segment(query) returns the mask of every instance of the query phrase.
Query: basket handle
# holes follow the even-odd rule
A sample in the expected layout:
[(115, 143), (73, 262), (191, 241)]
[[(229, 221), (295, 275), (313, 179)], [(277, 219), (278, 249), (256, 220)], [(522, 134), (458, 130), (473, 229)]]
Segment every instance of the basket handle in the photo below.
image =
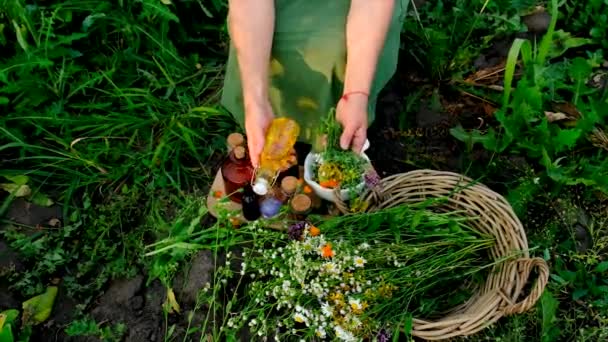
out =
[[(541, 258), (521, 258), (512, 262), (512, 266), (516, 268), (515, 271), (516, 276), (514, 285), (518, 294), (526, 284), (533, 269), (537, 269), (539, 275), (529, 295), (522, 300), (514, 303), (510, 300), (506, 300), (511, 303), (503, 309), (504, 314), (507, 316), (515, 314), (520, 314), (526, 312), (534, 306), (542, 294), (548, 282), (549, 274), (549, 268), (545, 260)], [(502, 293), (503, 297), (507, 297)]]

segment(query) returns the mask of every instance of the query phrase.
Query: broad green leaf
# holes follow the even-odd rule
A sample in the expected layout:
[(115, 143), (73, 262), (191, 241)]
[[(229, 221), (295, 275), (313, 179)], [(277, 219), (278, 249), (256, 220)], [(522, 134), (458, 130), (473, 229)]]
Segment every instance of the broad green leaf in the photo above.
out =
[(595, 269), (596, 272), (601, 273), (608, 271), (608, 261), (604, 261), (597, 265)]
[[(545, 290), (542, 295), (540, 301), (542, 312), (542, 336), (549, 336), (549, 331), (552, 327), (556, 319), (556, 314), (559, 303), (554, 297), (552, 293), (548, 290)], [(542, 341), (545, 341), (544, 337)]]
[(10, 324), (14, 322), (17, 318), (20, 312), (16, 309), (10, 309), (0, 313), (0, 329), (2, 328), (3, 324)]
[(54, 203), (54, 201), (44, 194), (40, 193), (41, 192), (36, 192), (34, 195), (29, 198), (29, 201), (39, 206), (46, 207), (52, 206)]
[[(7, 324), (2, 327), (0, 327), (0, 342), (15, 342), (14, 336), (12, 330), (12, 326), (11, 324)], [(2, 318), (0, 314), (0, 323), (1, 325)]]
[(554, 43), (550, 45), (549, 58), (559, 57), (563, 54), (570, 49), (579, 47), (593, 43), (592, 39), (581, 38), (577, 37), (573, 37), (572, 34), (563, 30), (558, 30), (553, 34)]
[(47, 320), (51, 313), (58, 290), (57, 286), (49, 286), (45, 293), (39, 295), (29, 299), (22, 304), (23, 310), (23, 319), (26, 323), (35, 325), (43, 322)]
[(10, 103), (10, 101), (8, 97), (0, 96), (0, 105), (5, 105)]
[(18, 175), (16, 176), (4, 176), (4, 178), (8, 179), (8, 180), (17, 185), (24, 185), (28, 183), (30, 178), (24, 175)]
[(12, 183), (1, 183), (0, 185), (0, 189), (1, 189), (8, 192), (14, 196), (17, 197), (25, 197), (30, 195), (31, 194), (31, 190), (29, 186), (27, 185), (20, 185)]
[(19, 310), (11, 309), (0, 313), (0, 342), (15, 342), (14, 337), (12, 329), (13, 323), (17, 318), (19, 314)]

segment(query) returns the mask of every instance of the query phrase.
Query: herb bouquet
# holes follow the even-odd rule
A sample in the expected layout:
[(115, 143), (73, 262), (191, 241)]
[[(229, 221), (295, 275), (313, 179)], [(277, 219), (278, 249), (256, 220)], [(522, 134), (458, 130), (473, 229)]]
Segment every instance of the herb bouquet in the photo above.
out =
[(475, 278), (488, 264), (483, 257), (485, 250), (493, 246), (494, 240), (468, 228), (466, 218), (456, 217), (453, 213), (438, 214), (429, 210), (398, 207), (369, 214), (354, 214), (335, 218), (315, 226), (312, 222), (297, 222), (290, 227), (286, 239), (256, 243), (246, 251), (242, 267), (255, 279), (247, 285), (244, 297), (232, 309), (233, 313), (227, 323), (227, 329), (236, 331), (246, 324), (252, 333), (282, 341), (294, 338), (309, 340), (339, 340), (348, 341), (371, 340), (385, 341), (415, 315), (430, 315), (471, 297), (462, 284), (475, 282)]
[(320, 131), (320, 138), (314, 148), (311, 168), (312, 170), (310, 177), (307, 181), (312, 181), (315, 189), (323, 198), (328, 199), (329, 195), (322, 195), (329, 193), (334, 189), (339, 188), (347, 193), (343, 196), (351, 198), (363, 189), (364, 186), (377, 186), (379, 183), (379, 178), (372, 166), (368, 158), (363, 154), (356, 153), (351, 150), (343, 150), (339, 145), (339, 141), (342, 131), (342, 127), (336, 120), (334, 112), (331, 112), (322, 123)]

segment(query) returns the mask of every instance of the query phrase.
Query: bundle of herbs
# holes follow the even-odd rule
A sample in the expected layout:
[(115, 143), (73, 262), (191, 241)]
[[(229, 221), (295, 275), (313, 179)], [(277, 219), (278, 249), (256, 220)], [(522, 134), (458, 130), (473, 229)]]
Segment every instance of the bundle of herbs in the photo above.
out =
[[(333, 218), (316, 225), (311, 221), (294, 223), (289, 229), (287, 236), (260, 234), (245, 251), (241, 274), (249, 281), (243, 297), (232, 305), (230, 317), (223, 330), (228, 334), (235, 334), (246, 325), (251, 332), (263, 336), (275, 336), (279, 341), (291, 337), (352, 341), (382, 339), (395, 332), (411, 317), (430, 317), (465, 301), (472, 296), (470, 292), (486, 268), (492, 264), (486, 251), (494, 245), (493, 237), (482, 235), (466, 225), (470, 219), (461, 217), (456, 213), (437, 213), (427, 209), (402, 206), (370, 213), (359, 213)], [(248, 227), (241, 228), (241, 233), (257, 229), (255, 223)]]

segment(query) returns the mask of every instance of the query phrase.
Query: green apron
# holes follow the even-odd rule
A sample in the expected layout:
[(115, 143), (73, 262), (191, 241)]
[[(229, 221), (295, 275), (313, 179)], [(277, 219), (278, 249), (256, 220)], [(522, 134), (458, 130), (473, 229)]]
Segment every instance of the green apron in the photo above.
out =
[[(351, 0), (275, 0), (276, 17), (270, 66), (270, 100), (275, 116), (285, 116), (296, 120), (301, 126), (300, 142), (311, 144), (315, 141), (319, 123), (337, 104), (342, 94), (346, 60), (346, 23)], [(400, 33), (410, 0), (396, 0), (396, 5), (393, 17), (383, 49), (380, 55), (369, 98), (369, 124), (373, 123), (378, 94), (394, 74), (396, 70), (400, 45)], [(244, 115), (242, 91), (236, 54), (231, 44), (226, 70), (221, 103), (234, 117), (237, 122), (244, 128)]]

